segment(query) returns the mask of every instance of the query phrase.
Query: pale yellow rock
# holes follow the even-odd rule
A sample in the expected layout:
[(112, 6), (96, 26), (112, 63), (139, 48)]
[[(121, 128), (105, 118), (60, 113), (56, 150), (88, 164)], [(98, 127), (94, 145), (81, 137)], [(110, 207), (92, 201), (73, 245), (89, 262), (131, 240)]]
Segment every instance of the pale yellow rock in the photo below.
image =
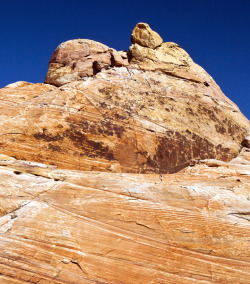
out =
[(177, 44), (172, 42), (166, 42), (156, 49), (156, 50), (162, 54), (167, 57), (167, 56), (177, 59), (181, 62), (182, 65), (190, 65), (193, 61), (187, 52)]
[(131, 39), (132, 44), (134, 44), (136, 43), (142, 46), (154, 49), (155, 48), (161, 45), (163, 41), (159, 34), (152, 30), (148, 24), (144, 23), (138, 23), (135, 27), (132, 32)]
[(15, 158), (2, 154), (0, 154), (0, 160), (10, 160), (14, 161), (15, 159)]
[[(140, 45), (136, 43), (131, 46), (129, 50), (131, 55), (131, 63), (141, 61), (151, 66), (151, 68), (156, 68), (160, 66), (163, 68), (164, 64), (175, 65), (184, 65), (188, 66), (188, 64), (193, 61), (192, 60), (184, 50), (179, 47), (176, 47), (177, 45), (173, 47), (168, 47), (168, 42), (156, 49), (151, 49), (141, 46)], [(182, 51), (184, 52), (180, 52), (180, 50)]]
[(66, 84), (72, 81), (80, 79), (77, 73), (75, 72), (73, 73), (72, 67), (58, 63), (51, 63), (45, 80), (47, 84), (52, 84), (58, 86), (62, 86), (60, 85)]
[(118, 51), (119, 55), (124, 59), (128, 59), (127, 51)]
[(21, 87), (27, 85), (29, 85), (29, 83), (24, 81), (18, 81), (14, 83), (12, 83), (7, 85), (6, 88), (12, 88)]

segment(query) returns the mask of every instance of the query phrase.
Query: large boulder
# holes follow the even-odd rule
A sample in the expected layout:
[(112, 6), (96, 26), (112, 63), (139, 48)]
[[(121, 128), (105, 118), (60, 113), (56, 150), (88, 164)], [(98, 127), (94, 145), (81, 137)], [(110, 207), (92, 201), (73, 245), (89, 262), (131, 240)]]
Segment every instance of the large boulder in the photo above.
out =
[(150, 28), (148, 24), (144, 23), (138, 23), (133, 30), (131, 37), (131, 42), (134, 44), (138, 44), (142, 46), (154, 49), (155, 48), (159, 46), (163, 43), (163, 41), (159, 34), (154, 31)]
[(77, 80), (82, 77), (91, 76), (99, 72), (103, 69), (106, 69), (111, 66), (121, 66), (126, 64), (122, 58), (117, 51), (101, 43), (90, 40), (80, 39), (75, 40), (70, 40), (66, 42), (59, 45), (53, 54), (50, 60), (49, 65), (49, 69), (47, 75), (45, 79), (45, 83), (51, 84), (59, 86), (69, 83), (69, 82)]

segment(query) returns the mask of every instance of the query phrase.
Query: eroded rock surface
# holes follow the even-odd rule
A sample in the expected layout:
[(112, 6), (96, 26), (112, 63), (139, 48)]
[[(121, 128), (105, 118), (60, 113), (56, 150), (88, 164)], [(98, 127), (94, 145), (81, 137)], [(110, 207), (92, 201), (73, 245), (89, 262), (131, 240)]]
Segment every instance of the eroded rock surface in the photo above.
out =
[(250, 136), (246, 136), (248, 137), (245, 137), (242, 144), (244, 144), (242, 145), (248, 148), (250, 148)]
[(139, 23), (132, 32), (132, 45), (128, 51), (117, 51), (100, 43), (89, 40), (71, 40), (60, 45), (51, 58), (45, 84), (33, 84), (20, 81), (0, 89), (0, 283), (180, 283), (250, 283), (250, 155), (249, 142), (250, 124), (233, 102), (225, 96), (212, 78), (177, 44), (163, 41), (147, 24)]
[(45, 83), (52, 84), (58, 86), (60, 86), (79, 79), (79, 78), (88, 76), (92, 76), (103, 69), (106, 69), (111, 66), (119, 66), (126, 65), (126, 63), (117, 51), (101, 43), (90, 40), (82, 39), (75, 40), (70, 40), (64, 43), (60, 44), (53, 54), (50, 60), (49, 65), (49, 69), (47, 75), (45, 79)]
[[(50, 61), (49, 70), (45, 81), (50, 84), (34, 84), (23, 82), (14, 83), (0, 90), (0, 153), (23, 159), (54, 165), (64, 168), (82, 170), (96, 170), (116, 172), (159, 173), (168, 173), (175, 172), (187, 166), (194, 159), (217, 159), (228, 161), (236, 157), (242, 146), (242, 141), (250, 132), (250, 123), (241, 113), (236, 105), (225, 96), (215, 82), (201, 67), (197, 65), (183, 49), (174, 43), (168, 42), (153, 48), (133, 43), (128, 52), (118, 52), (102, 44), (89, 40), (71, 40), (60, 45), (54, 53)], [(151, 38), (151, 32), (138, 31), (138, 24), (133, 31), (137, 38)]]
[(0, 156), (0, 190), (1, 194), (0, 213), (0, 283), (162, 283), (250, 283), (250, 251), (249, 247), (250, 235), (250, 152), (245, 147), (239, 157), (228, 164), (217, 160), (205, 160), (176, 174), (166, 175), (150, 175), (97, 172), (86, 172), (63, 170), (41, 164), (15, 160), (4, 156)]
[(46, 84), (35, 84), (23, 83), (23, 85), (7, 87), (0, 91), (1, 100), (0, 105), (0, 147), (1, 153), (18, 158), (54, 165), (64, 168), (82, 170), (95, 170), (119, 172), (174, 172), (186, 166), (194, 159), (202, 159), (213, 158), (227, 161), (235, 157), (241, 148), (241, 143), (249, 131), (249, 122), (240, 112), (236, 106), (232, 103), (217, 90), (219, 96), (215, 96), (214, 92), (203, 94), (207, 87), (202, 84), (197, 84), (161, 74), (156, 74), (150, 71), (139, 71), (135, 69), (117, 67), (99, 73), (94, 77), (90, 77), (84, 80), (70, 83), (60, 88)]

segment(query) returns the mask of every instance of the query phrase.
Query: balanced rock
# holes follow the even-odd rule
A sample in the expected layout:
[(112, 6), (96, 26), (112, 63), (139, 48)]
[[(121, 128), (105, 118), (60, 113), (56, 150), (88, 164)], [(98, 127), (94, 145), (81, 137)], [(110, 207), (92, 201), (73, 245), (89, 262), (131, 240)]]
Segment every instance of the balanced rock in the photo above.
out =
[(154, 49), (155, 48), (161, 45), (163, 41), (159, 34), (154, 31), (150, 28), (148, 24), (144, 23), (138, 23), (132, 31), (131, 40), (133, 44), (138, 44), (141, 46), (142, 46)]

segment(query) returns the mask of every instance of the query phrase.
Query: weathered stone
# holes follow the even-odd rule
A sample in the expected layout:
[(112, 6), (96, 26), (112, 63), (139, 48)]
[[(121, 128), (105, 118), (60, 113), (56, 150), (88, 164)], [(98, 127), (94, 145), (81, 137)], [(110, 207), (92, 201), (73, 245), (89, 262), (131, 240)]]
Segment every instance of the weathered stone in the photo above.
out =
[(241, 147), (241, 142), (250, 130), (249, 121), (242, 115), (237, 107), (227, 98), (209, 75), (191, 60), (185, 52), (176, 45), (171, 43), (162, 47), (170, 49), (169, 54), (177, 54), (177, 60), (183, 63), (180, 68), (175, 68), (172, 72), (168, 71), (163, 72), (153, 68), (148, 71), (140, 69), (135, 62), (126, 67), (108, 67), (105, 62), (105, 58), (93, 66), (100, 72), (93, 76), (77, 81), (69, 83), (60, 88), (51, 85), (33, 84), (24, 84), (14, 87), (7, 87), (1, 90), (0, 113), (2, 119), (0, 123), (0, 148), (2, 153), (19, 158), (56, 165), (62, 168), (85, 170), (95, 170), (119, 172), (157, 172), (166, 173), (175, 172), (185, 167), (195, 159), (217, 159), (228, 161), (237, 155)]
[(158, 34), (150, 28), (148, 24), (144, 23), (138, 23), (135, 27), (132, 32), (131, 39), (132, 44), (138, 44), (141, 46), (142, 46), (154, 49), (155, 48), (159, 46), (163, 43), (163, 41), (159, 34)]
[(104, 68), (105, 70), (109, 68), (110, 66), (109, 64), (98, 61), (95, 61), (93, 64), (93, 65), (96, 71), (97, 70), (99, 72), (101, 72)]
[(86, 172), (62, 170), (40, 164), (8, 159), (0, 160), (0, 256), (0, 283), (83, 283), (194, 283), (249, 283), (250, 259), (250, 216), (249, 212), (250, 176), (250, 152), (244, 149), (237, 162), (218, 164), (205, 161), (192, 167), (188, 167), (180, 173), (169, 175), (118, 174), (99, 172)]
[(112, 67), (118, 67), (127, 66), (129, 64), (127, 58), (128, 57), (125, 57), (123, 58), (120, 53), (113, 49), (112, 50), (112, 59), (111, 63)]
[(128, 56), (127, 51), (118, 51), (119, 55), (124, 59), (127, 59), (128, 61)]
[[(88, 40), (73, 40), (60, 45), (51, 58), (46, 82), (50, 84), (13, 83), (0, 90), (0, 283), (199, 283), (249, 283), (250, 259), (250, 200), (250, 149), (241, 146), (248, 146), (250, 129), (250, 123), (241, 113), (236, 105), (225, 96), (215, 82), (201, 67), (194, 63), (187, 53), (175, 43), (166, 43), (150, 48), (134, 43), (128, 52), (118, 52), (99, 43)], [(139, 31), (137, 36), (151, 43), (146, 33)]]
[(80, 79), (81, 77), (92, 76), (101, 70), (95, 69), (94, 62), (98, 62), (100, 66), (102, 65), (106, 68), (112, 66), (122, 66), (126, 64), (116, 50), (110, 48), (100, 43), (90, 40), (79, 39), (75, 40), (71, 40), (61, 44), (58, 47), (53, 54), (50, 60), (48, 72), (44, 82), (52, 85), (61, 86), (70, 82)]

